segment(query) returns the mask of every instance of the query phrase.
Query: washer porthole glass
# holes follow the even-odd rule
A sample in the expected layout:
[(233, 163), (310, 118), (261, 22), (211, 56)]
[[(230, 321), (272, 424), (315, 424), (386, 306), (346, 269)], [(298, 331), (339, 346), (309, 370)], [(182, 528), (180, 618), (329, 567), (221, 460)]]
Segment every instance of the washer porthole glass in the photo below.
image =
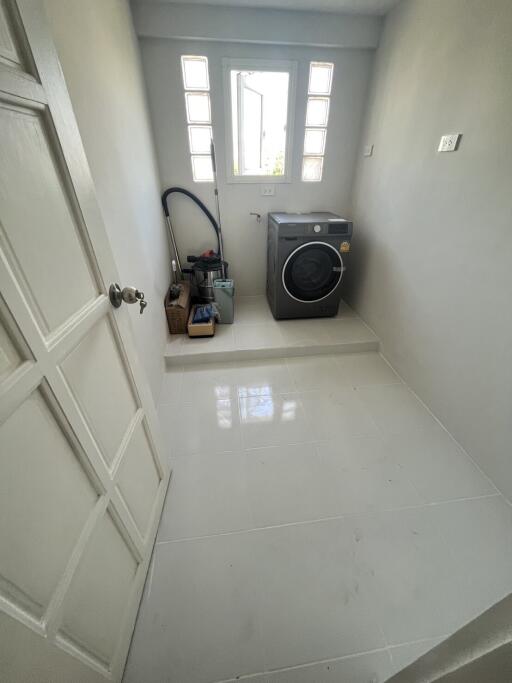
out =
[(343, 271), (343, 263), (340, 253), (330, 244), (323, 242), (308, 242), (296, 248), (288, 257), (283, 267), (282, 274), (283, 286), (289, 295), (300, 302), (316, 302), (328, 296), (335, 290), (341, 279)]

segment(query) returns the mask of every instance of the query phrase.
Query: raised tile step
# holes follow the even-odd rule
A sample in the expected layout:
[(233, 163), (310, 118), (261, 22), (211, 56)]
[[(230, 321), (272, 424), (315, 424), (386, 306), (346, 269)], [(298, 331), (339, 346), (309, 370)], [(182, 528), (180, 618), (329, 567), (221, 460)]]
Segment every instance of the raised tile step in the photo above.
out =
[(238, 297), (235, 308), (235, 322), (231, 325), (217, 325), (215, 337), (209, 338), (196, 338), (192, 339), (185, 335), (170, 335), (165, 352), (165, 359), (168, 366), (243, 360), (278, 358), (289, 356), (298, 356), (375, 351), (379, 349), (379, 340), (369, 327), (347, 306), (342, 302), (337, 318), (323, 318), (277, 321), (273, 319), (264, 296)]

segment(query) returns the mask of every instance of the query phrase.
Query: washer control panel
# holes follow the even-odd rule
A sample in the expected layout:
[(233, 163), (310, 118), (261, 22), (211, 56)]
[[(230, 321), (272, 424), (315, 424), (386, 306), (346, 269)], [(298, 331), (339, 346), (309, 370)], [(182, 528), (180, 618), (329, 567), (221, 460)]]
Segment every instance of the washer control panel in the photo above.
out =
[[(351, 222), (341, 220), (334, 222), (324, 222), (308, 223), (304, 224), (303, 234), (310, 235), (343, 235), (350, 236), (351, 232)], [(300, 234), (300, 226), (298, 226), (298, 231)]]
[(269, 213), (269, 225), (275, 226), (278, 234), (279, 238), (296, 238), (309, 236), (322, 239), (322, 238), (333, 237), (350, 240), (352, 233), (352, 222), (334, 214), (326, 212), (317, 212), (306, 214)]

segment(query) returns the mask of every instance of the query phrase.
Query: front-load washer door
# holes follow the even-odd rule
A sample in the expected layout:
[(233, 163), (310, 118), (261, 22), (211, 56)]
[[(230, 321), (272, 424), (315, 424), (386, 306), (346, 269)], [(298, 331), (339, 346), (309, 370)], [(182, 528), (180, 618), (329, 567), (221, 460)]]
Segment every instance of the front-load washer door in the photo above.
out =
[(341, 279), (343, 271), (343, 263), (340, 253), (331, 245), (325, 242), (318, 241), (301, 244), (289, 255), (284, 264), (282, 271), (282, 280), (284, 288), (290, 297), (300, 302), (311, 303), (319, 301), (325, 298), (335, 290)]

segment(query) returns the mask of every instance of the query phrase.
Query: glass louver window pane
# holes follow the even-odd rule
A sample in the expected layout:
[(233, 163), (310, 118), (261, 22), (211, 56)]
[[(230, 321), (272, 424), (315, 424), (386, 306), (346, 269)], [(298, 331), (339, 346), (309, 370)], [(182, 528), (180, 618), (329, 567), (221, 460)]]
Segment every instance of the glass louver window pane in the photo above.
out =
[(212, 138), (212, 130), (211, 126), (188, 126), (189, 135), (190, 151), (193, 154), (210, 154), (210, 146)]
[(202, 56), (182, 56), (182, 67), (184, 86), (185, 90), (209, 90), (208, 65), (208, 61), (206, 57)]
[(323, 155), (325, 147), (326, 129), (306, 129), (305, 133), (304, 150), (304, 155)]
[(329, 110), (329, 98), (313, 97), (309, 97), (307, 103), (306, 126), (325, 126), (327, 125)]
[(333, 63), (327, 63), (311, 62), (310, 67), (309, 86), (308, 90), (309, 94), (330, 95), (332, 83)]
[(211, 156), (192, 156), (191, 158), (192, 162), (193, 178), (195, 182), (208, 182), (213, 180), (213, 170)]
[(203, 93), (185, 92), (186, 101), (187, 119), (189, 123), (211, 123), (210, 100), (208, 93)]
[(302, 180), (308, 182), (315, 182), (320, 181), (322, 177), (323, 161), (323, 157), (317, 157), (307, 156), (303, 158)]

